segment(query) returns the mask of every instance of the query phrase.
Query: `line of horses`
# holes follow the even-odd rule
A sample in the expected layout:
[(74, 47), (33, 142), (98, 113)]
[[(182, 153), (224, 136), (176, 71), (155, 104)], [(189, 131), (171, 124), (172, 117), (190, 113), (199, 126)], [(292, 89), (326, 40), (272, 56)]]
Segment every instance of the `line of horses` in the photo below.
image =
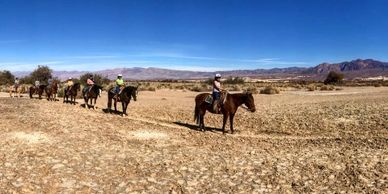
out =
[[(114, 111), (117, 112), (117, 103), (121, 101), (122, 107), (122, 115), (127, 115), (127, 111), (128, 105), (132, 99), (135, 101), (137, 100), (138, 88), (140, 86), (125, 86), (122, 90), (117, 96), (114, 92), (114, 88), (113, 87), (108, 90), (108, 111), (112, 113), (112, 101), (114, 106)], [(32, 99), (34, 95), (38, 95), (38, 99), (42, 99), (43, 93), (46, 93), (47, 101), (58, 101), (57, 99), (59, 87), (59, 83), (55, 81), (49, 86), (45, 85), (33, 86), (29, 87), (29, 97)], [(94, 85), (87, 90), (82, 90), (82, 96), (85, 102), (85, 107), (95, 109), (96, 102), (98, 97), (100, 97), (104, 87), (98, 85)], [(81, 83), (75, 83), (72, 87), (68, 88), (68, 87), (64, 88), (63, 97), (63, 103), (69, 103), (75, 105), (77, 96), (81, 89)], [(26, 93), (26, 88), (23, 84), (16, 89), (15, 90), (15, 86), (10, 86), (9, 90), (10, 92), (10, 97), (21, 97), (21, 93)]]
[[(212, 104), (206, 101), (210, 93), (204, 93), (198, 94), (195, 98), (194, 120), (198, 124), (200, 131), (205, 131), (204, 117), (207, 111), (214, 114), (223, 114), (223, 119), (222, 132), (226, 133), (225, 126), (227, 121), (230, 120), (230, 127), (231, 133), (234, 133), (233, 122), (237, 110), (240, 106), (252, 112), (256, 111), (253, 94), (248, 92), (233, 94), (225, 93), (226, 97), (221, 107), (221, 111), (217, 113), (214, 112)], [(117, 103), (121, 101), (122, 107), (122, 116), (127, 115), (127, 109), (131, 100), (137, 101), (138, 89), (139, 86), (127, 86), (117, 95), (115, 94), (113, 87), (108, 90), (108, 94), (107, 111), (112, 113), (112, 101), (114, 105), (114, 111), (117, 112)], [(45, 91), (48, 101), (57, 101), (57, 95), (59, 87), (57, 82), (53, 82), (49, 87), (46, 85), (41, 85), (38, 87), (31, 86), (29, 89), (29, 94), (31, 99), (36, 93), (40, 98)], [(85, 108), (95, 108), (98, 97), (100, 97), (103, 89), (100, 85), (93, 85), (90, 89), (82, 91), (82, 95), (85, 102)], [(81, 89), (80, 83), (75, 83), (72, 87), (64, 89), (63, 103), (76, 104), (76, 98), (78, 93)], [(24, 91), (15, 91), (11, 89), (10, 92), (11, 97), (12, 92), (20, 93)]]

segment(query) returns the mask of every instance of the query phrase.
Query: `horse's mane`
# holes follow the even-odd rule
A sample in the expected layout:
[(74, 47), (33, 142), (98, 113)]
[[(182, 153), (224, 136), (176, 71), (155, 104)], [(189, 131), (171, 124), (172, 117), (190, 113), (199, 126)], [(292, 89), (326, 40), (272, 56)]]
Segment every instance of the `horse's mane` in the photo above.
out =
[(124, 92), (130, 92), (137, 89), (137, 87), (132, 86), (128, 86), (124, 88), (123, 91)]

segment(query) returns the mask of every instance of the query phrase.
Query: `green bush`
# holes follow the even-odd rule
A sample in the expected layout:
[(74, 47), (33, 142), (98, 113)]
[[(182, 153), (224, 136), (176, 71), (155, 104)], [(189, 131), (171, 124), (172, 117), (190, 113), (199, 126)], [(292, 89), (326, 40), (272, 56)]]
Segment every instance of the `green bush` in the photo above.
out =
[(14, 83), (15, 77), (10, 71), (4, 70), (5, 71), (0, 71), (0, 85), (10, 85)]
[(327, 77), (324, 82), (325, 85), (330, 84), (336, 84), (341, 83), (344, 78), (344, 75), (340, 73), (333, 71), (331, 71), (327, 76)]

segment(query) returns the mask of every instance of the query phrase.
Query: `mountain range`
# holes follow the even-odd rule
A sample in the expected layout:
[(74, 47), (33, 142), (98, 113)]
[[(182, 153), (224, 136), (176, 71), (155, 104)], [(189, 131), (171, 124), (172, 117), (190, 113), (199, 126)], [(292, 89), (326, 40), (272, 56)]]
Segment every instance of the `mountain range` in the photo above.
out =
[[(186, 79), (204, 79), (213, 77), (215, 73), (219, 73), (226, 77), (232, 76), (235, 77), (247, 77), (261, 79), (298, 79), (319, 80), (323, 80), (330, 71), (335, 71), (343, 73), (346, 79), (350, 80), (360, 78), (376, 77), (381, 76), (388, 77), (388, 62), (383, 62), (371, 59), (359, 59), (338, 63), (323, 63), (313, 67), (295, 67), (281, 68), (265, 69), (243, 70), (220, 71), (214, 72), (189, 71), (158, 68), (151, 67), (147, 68), (134, 67), (132, 68), (117, 68), (91, 72), (96, 74), (100, 74), (109, 78), (110, 79), (115, 79), (118, 74), (123, 74), (124, 79), (141, 80), (154, 80), (175, 79), (179, 80)], [(54, 77), (64, 80), (71, 76), (76, 78), (88, 72), (84, 71), (54, 71), (53, 73)], [(29, 74), (31, 72), (21, 71), (13, 72), (16, 76), (23, 77)]]

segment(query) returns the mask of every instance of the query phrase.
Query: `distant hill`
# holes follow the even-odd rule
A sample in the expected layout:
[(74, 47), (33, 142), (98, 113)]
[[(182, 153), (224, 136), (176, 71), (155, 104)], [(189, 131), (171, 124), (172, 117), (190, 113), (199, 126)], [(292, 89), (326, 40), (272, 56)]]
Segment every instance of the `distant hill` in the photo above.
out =
[[(224, 77), (233, 76), (248, 77), (264, 79), (304, 79), (323, 80), (330, 71), (335, 71), (344, 73), (346, 79), (364, 78), (382, 76), (388, 76), (388, 63), (370, 59), (362, 60), (362, 58), (348, 62), (334, 63), (333, 64), (325, 63), (320, 64), (314, 67), (307, 68), (305, 67), (296, 67), (280, 68), (266, 69), (244, 70), (221, 71), (215, 72), (188, 71), (157, 68), (149, 67), (151, 68), (142, 68), (138, 67), (130, 68), (118, 68), (92, 72), (106, 76), (110, 79), (115, 79), (118, 73), (122, 73), (125, 79), (142, 80), (182, 79), (204, 79), (213, 77), (215, 73), (221, 73)], [(62, 80), (64, 80), (70, 77), (77, 77), (88, 72), (84, 71), (54, 71), (54, 76)], [(28, 75), (30, 72), (12, 72), (17, 76), (22, 77)]]

